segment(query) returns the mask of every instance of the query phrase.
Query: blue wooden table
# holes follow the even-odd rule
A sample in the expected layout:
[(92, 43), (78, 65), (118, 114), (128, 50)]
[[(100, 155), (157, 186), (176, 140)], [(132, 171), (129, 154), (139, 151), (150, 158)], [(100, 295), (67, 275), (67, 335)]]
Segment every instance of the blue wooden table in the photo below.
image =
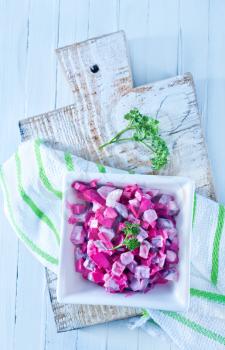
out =
[[(135, 86), (189, 71), (193, 74), (196, 83), (197, 95), (218, 197), (220, 201), (225, 202), (225, 140), (224, 136), (225, 124), (225, 2), (221, 0), (107, 0), (0, 0), (0, 114), (1, 118), (0, 139), (0, 161), (7, 159), (13, 152), (20, 141), (17, 122), (21, 118), (50, 110), (73, 102), (73, 98), (56, 59), (54, 48), (121, 29), (125, 30), (128, 39)], [(141, 330), (129, 331), (125, 322), (120, 321), (57, 335), (50, 303), (43, 268), (17, 240), (3, 214), (1, 199), (0, 215), (0, 350), (51, 350), (76, 349), (81, 350), (96, 349), (127, 350), (178, 349), (171, 341), (152, 338)]]

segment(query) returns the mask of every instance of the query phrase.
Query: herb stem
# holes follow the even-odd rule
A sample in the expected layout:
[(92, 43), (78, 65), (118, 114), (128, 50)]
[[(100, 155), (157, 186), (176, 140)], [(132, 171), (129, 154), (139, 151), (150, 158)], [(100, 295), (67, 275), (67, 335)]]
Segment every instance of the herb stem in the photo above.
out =
[(122, 140), (124, 141), (133, 140), (130, 138), (124, 139), (120, 139), (118, 138), (126, 132), (130, 130), (135, 129), (133, 127), (129, 126), (127, 127), (116, 134), (112, 139), (105, 143), (100, 146), (99, 149), (100, 150), (109, 145), (114, 143), (119, 142)]

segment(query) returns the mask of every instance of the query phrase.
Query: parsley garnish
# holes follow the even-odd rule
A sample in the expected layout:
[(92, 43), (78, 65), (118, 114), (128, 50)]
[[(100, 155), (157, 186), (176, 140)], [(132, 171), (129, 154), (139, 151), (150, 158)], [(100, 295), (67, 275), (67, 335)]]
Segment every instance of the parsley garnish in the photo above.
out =
[(138, 241), (136, 237), (139, 232), (139, 227), (141, 227), (137, 224), (126, 222), (123, 231), (125, 233), (125, 237), (122, 243), (112, 248), (114, 250), (119, 248), (123, 246), (126, 246), (127, 249), (132, 251), (140, 246), (140, 242)]
[[(128, 126), (119, 132), (109, 141), (100, 146), (99, 149), (103, 149), (105, 147), (114, 143), (129, 141), (139, 142), (151, 151), (151, 157), (150, 157), (152, 169), (155, 170), (159, 170), (166, 165), (168, 161), (169, 151), (165, 141), (159, 136), (159, 121), (150, 117), (146, 115), (142, 115), (138, 109), (134, 108), (128, 113), (124, 115), (124, 119), (128, 120)], [(132, 131), (132, 135), (129, 137), (122, 137), (122, 135), (128, 131)]]

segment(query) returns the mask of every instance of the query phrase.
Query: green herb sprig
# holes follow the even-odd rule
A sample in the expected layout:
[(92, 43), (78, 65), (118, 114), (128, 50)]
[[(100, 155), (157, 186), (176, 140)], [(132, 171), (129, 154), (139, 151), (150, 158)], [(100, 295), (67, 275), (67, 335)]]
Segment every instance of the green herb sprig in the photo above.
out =
[[(103, 148), (112, 144), (117, 143), (131, 141), (137, 142), (143, 145), (151, 151), (151, 157), (150, 157), (152, 169), (157, 171), (166, 165), (168, 161), (169, 151), (165, 141), (160, 137), (159, 132), (159, 121), (146, 115), (142, 115), (138, 109), (134, 108), (124, 115), (124, 119), (128, 121), (128, 126), (119, 132), (109, 141), (100, 146), (99, 149), (103, 149)], [(121, 137), (129, 131), (133, 131), (130, 137)]]
[(125, 237), (122, 243), (112, 248), (112, 250), (114, 250), (124, 246), (126, 246), (127, 249), (131, 251), (139, 247), (140, 246), (140, 242), (139, 242), (136, 237), (138, 234), (140, 229), (140, 225), (128, 222), (127, 222), (126, 221), (125, 226), (123, 229), (124, 234), (125, 232)]

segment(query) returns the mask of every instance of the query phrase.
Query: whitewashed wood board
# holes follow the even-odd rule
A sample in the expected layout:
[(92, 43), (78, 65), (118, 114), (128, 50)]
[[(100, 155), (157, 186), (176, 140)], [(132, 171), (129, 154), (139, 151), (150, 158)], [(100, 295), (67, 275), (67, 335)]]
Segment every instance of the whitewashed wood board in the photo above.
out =
[(131, 170), (142, 173), (150, 173), (149, 155), (145, 148), (131, 142), (108, 147), (102, 151), (97, 151), (100, 144), (112, 137), (119, 130), (124, 126), (123, 115), (135, 106), (143, 112), (159, 119), (160, 123), (161, 133), (170, 148), (170, 159), (167, 166), (159, 174), (190, 176), (195, 182), (198, 192), (208, 196), (214, 198), (214, 193), (207, 153), (200, 122), (193, 80), (190, 74), (177, 77), (133, 89), (128, 93), (122, 96), (114, 107), (111, 107), (112, 113), (103, 115), (91, 113), (87, 115), (83, 106), (77, 107), (77, 104), (72, 105), (31, 118), (20, 121), (20, 129), (24, 141), (32, 137), (41, 136), (65, 145), (69, 145), (74, 153), (89, 160), (124, 169)]
[[(205, 144), (203, 138), (192, 76), (187, 74), (133, 89), (124, 33), (120, 32), (114, 34), (92, 39), (85, 42), (65, 47), (57, 51), (62, 65), (75, 95), (75, 104), (20, 121), (20, 130), (23, 141), (33, 137), (41, 137), (49, 139), (58, 147), (69, 146), (74, 153), (93, 161), (97, 161), (109, 165), (145, 173), (149, 171), (148, 155), (144, 149), (130, 143), (99, 152), (98, 148), (101, 143), (114, 135), (114, 133), (122, 127), (123, 115), (133, 107), (137, 107), (144, 113), (152, 115), (160, 120), (161, 131), (171, 150), (171, 157), (168, 167), (161, 172), (162, 174), (179, 175), (188, 175), (195, 179), (197, 188), (199, 192), (213, 197), (214, 195)], [(95, 312), (89, 313), (89, 317), (76, 317), (80, 312), (84, 312), (83, 307), (77, 309), (76, 307), (59, 305), (55, 297), (55, 276), (47, 271), (47, 278), (54, 312), (57, 325), (59, 331), (71, 329), (100, 321)], [(120, 308), (105, 318), (101, 312), (102, 317), (101, 321), (135, 315), (139, 310), (124, 310)], [(97, 64), (100, 70), (94, 75), (89, 68)]]
[[(210, 171), (206, 148), (201, 127), (193, 79), (190, 73), (170, 79), (160, 81), (156, 83), (134, 88), (121, 84), (121, 80), (130, 81), (129, 71), (123, 67), (123, 63), (126, 58), (124, 51), (124, 43), (125, 37), (123, 31), (111, 35), (58, 49), (57, 53), (65, 74), (74, 94), (76, 104), (75, 113), (76, 117), (74, 134), (77, 141), (75, 148), (81, 147), (81, 155), (90, 160), (97, 162), (101, 161), (108, 165), (141, 173), (148, 173), (152, 170), (149, 158), (149, 152), (140, 144), (128, 142), (111, 146), (99, 151), (99, 146), (110, 139), (127, 124), (123, 117), (131, 108), (137, 107), (142, 112), (160, 120), (161, 132), (169, 147), (171, 156), (168, 166), (160, 172), (161, 174), (182, 175), (191, 176), (195, 181), (200, 193), (204, 193), (208, 195), (212, 192)], [(89, 68), (96, 64), (99, 70), (93, 74)], [(110, 79), (113, 74), (114, 79)]]
[[(76, 45), (82, 48), (84, 59), (89, 62), (87, 66), (87, 72), (92, 78), (94, 73), (91, 73), (90, 68), (94, 63), (90, 54), (89, 47), (97, 47), (96, 56), (97, 61), (102, 60), (101, 66), (105, 62), (106, 71), (103, 75), (102, 79), (106, 76), (105, 80), (110, 87), (110, 92), (109, 101), (115, 104), (115, 98), (119, 96), (119, 91), (128, 91), (131, 87), (132, 82), (130, 68), (128, 60), (126, 40), (123, 32), (119, 32), (110, 35), (106, 35), (96, 39), (91, 39), (83, 43)], [(72, 146), (76, 138), (76, 144), (81, 150), (71, 148), (74, 153), (84, 156), (83, 150), (87, 146), (74, 131), (76, 127), (73, 121), (68, 117), (73, 115), (78, 110), (86, 109), (89, 100), (85, 95), (81, 99), (77, 100), (75, 105), (68, 106), (63, 109), (59, 109), (48, 113), (43, 116), (33, 117), (19, 123), (22, 141), (31, 138), (35, 135), (52, 141), (56, 147), (65, 146)], [(58, 303), (56, 296), (56, 275), (47, 269), (46, 274), (50, 297), (58, 332), (69, 330), (104, 322), (131, 317), (140, 314), (140, 309), (134, 308), (109, 306), (66, 305)], [(120, 59), (117, 58), (117, 51), (115, 47), (120, 51)], [(81, 70), (80, 74), (82, 74), (83, 67), (80, 65)], [(27, 123), (31, 126), (27, 129)], [(111, 66), (111, 71), (107, 67)], [(81, 111), (79, 117), (82, 118)], [(32, 132), (30, 135), (28, 129)]]

